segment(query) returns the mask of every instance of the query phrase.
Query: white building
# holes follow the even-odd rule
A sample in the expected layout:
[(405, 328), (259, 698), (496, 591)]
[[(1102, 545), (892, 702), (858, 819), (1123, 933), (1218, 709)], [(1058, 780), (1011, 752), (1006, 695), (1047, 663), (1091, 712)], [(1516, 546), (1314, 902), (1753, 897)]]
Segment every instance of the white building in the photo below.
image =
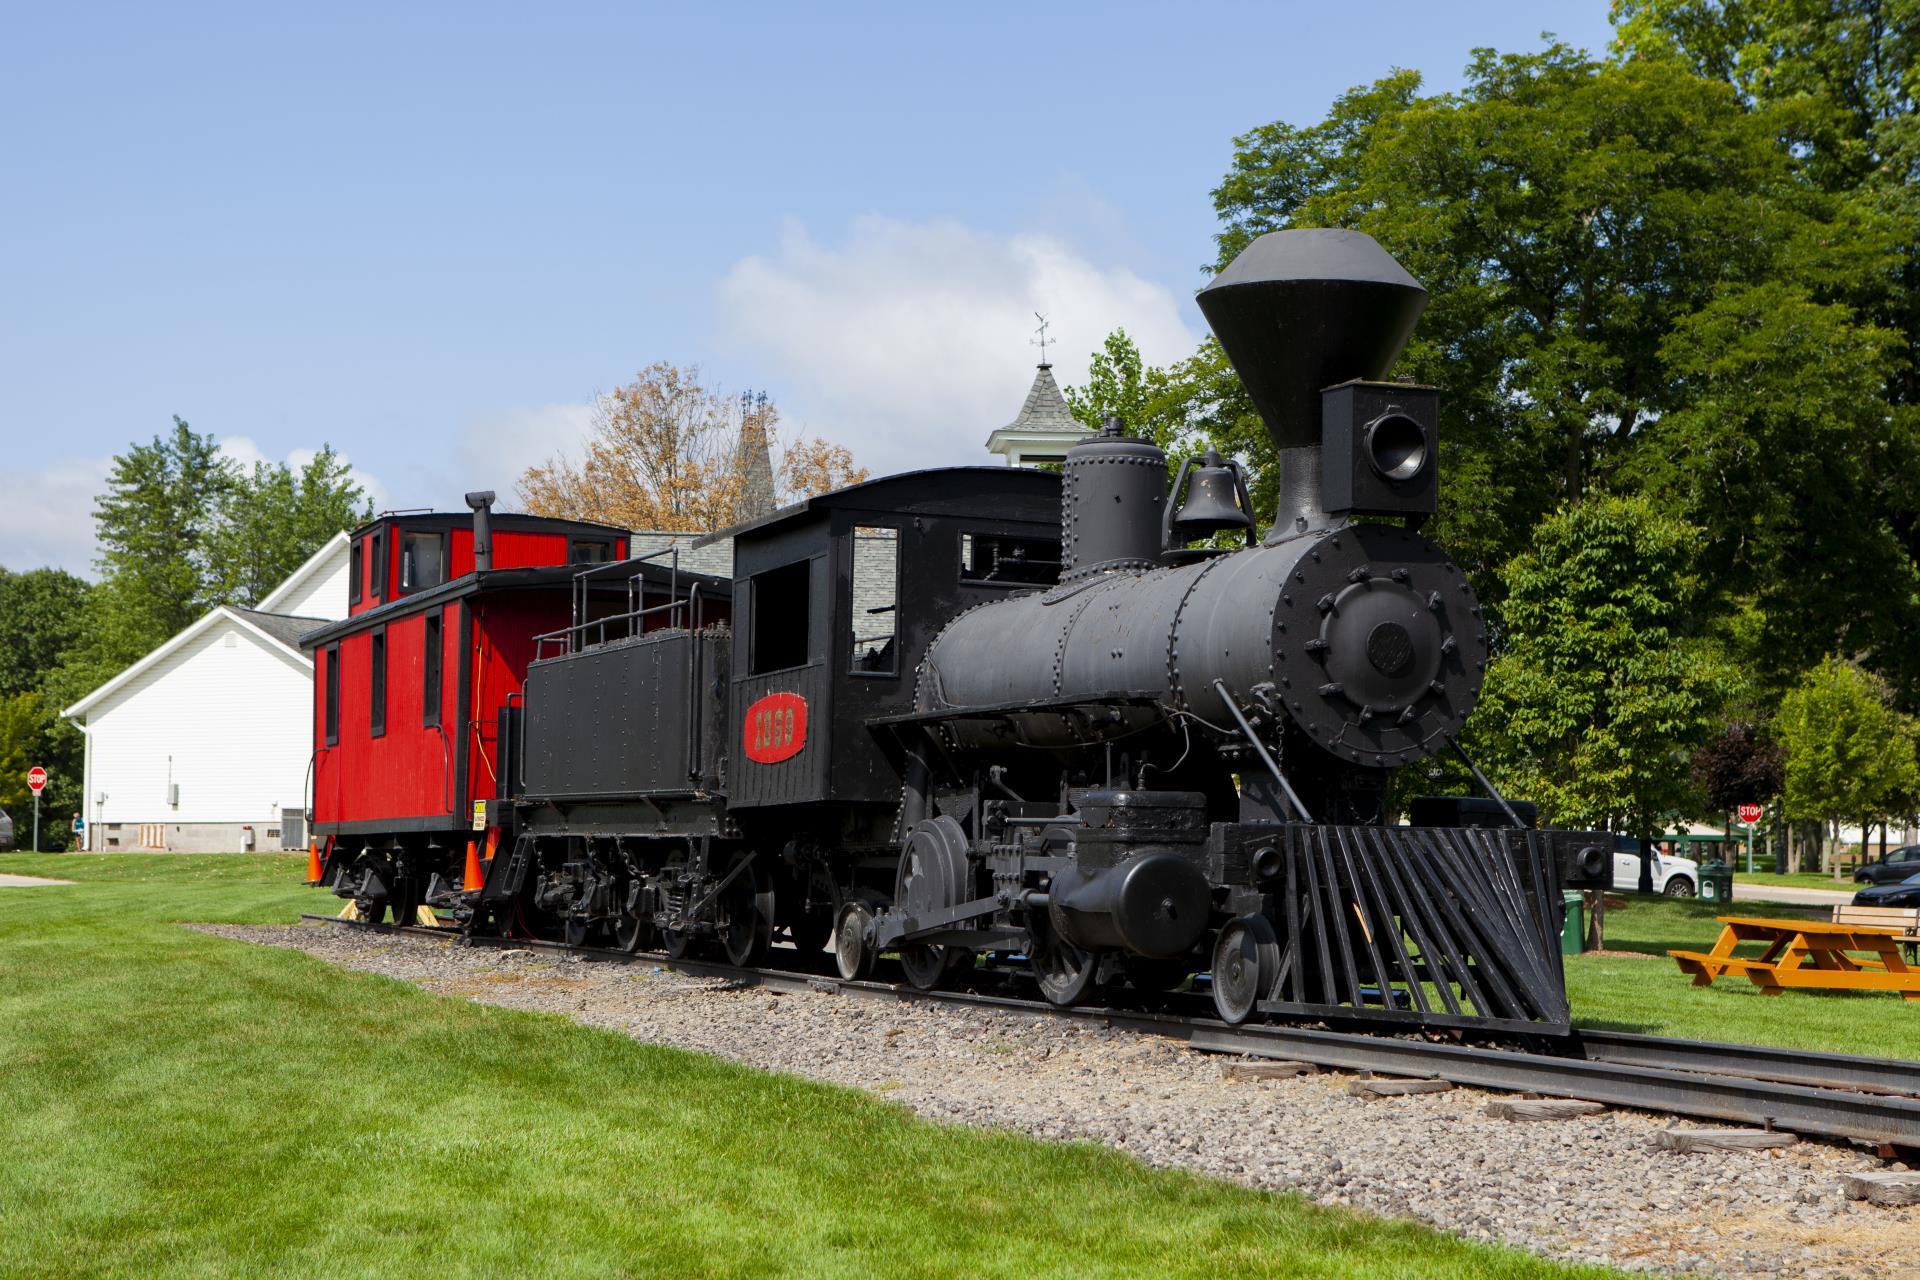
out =
[(218, 607), (64, 712), (85, 734), (85, 789), (89, 848), (96, 851), (154, 849), (185, 851), (304, 848), (307, 768), (312, 748), (312, 661), (298, 646), (299, 635), (348, 615), (348, 538), (341, 532), (252, 609)]
[(1068, 449), (1094, 434), (1075, 419), (1051, 372), (1052, 365), (1042, 362), (1016, 419), (991, 433), (986, 445), (990, 452), (1003, 456), (1009, 465), (1060, 464)]

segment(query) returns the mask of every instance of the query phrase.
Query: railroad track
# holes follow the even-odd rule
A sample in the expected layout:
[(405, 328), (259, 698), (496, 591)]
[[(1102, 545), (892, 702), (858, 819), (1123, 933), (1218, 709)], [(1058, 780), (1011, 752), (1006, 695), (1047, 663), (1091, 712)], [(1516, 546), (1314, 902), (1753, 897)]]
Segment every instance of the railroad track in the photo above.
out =
[(746, 968), (648, 951), (634, 954), (541, 941), (464, 935), (452, 927), (374, 925), (306, 913), (304, 920), (364, 930), (466, 940), (473, 945), (587, 956), (602, 962), (655, 965), (694, 976), (715, 977), (782, 991), (829, 990), (865, 998), (927, 1001), (1065, 1018), (1177, 1039), (1203, 1051), (1306, 1062), (1332, 1069), (1438, 1079), (1492, 1090), (1539, 1093), (1648, 1111), (1863, 1142), (1891, 1151), (1920, 1152), (1920, 1063), (1589, 1030), (1555, 1042), (1554, 1052), (1277, 1024), (1233, 1025), (1176, 1011), (1078, 1007), (1060, 1010), (1042, 1000), (984, 991), (920, 991), (909, 986), (773, 968)]

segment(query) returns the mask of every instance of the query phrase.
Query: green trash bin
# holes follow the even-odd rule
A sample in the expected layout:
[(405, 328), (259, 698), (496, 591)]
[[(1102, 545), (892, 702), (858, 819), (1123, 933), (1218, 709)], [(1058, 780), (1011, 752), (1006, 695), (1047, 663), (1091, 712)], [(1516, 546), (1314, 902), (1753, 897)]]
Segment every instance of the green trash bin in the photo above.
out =
[(1563, 890), (1564, 917), (1561, 938), (1561, 951), (1563, 955), (1579, 955), (1584, 950), (1584, 896), (1578, 891)]
[(1707, 862), (1699, 867), (1700, 886), (1699, 891), (1702, 900), (1716, 904), (1725, 904), (1732, 901), (1734, 876), (1731, 867), (1722, 862)]

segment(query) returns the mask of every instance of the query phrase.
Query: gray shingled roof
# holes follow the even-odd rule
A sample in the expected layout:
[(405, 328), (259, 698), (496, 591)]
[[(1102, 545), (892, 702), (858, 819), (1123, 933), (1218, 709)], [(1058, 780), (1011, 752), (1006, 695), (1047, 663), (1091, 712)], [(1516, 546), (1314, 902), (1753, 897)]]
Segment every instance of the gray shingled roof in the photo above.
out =
[(1051, 364), (1040, 364), (1034, 382), (1016, 418), (1001, 430), (1012, 431), (1082, 431), (1086, 429), (1073, 415), (1051, 372)]
[(236, 607), (232, 610), (250, 623), (290, 648), (299, 649), (299, 638), (304, 634), (329, 624), (329, 619), (253, 611)]

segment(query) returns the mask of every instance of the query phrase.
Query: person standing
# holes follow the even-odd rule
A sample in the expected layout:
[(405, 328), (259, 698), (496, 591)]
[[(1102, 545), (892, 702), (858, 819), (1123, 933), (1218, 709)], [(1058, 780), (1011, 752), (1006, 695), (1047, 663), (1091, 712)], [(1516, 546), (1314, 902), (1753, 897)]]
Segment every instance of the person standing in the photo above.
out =
[(81, 813), (77, 811), (73, 815), (71, 823), (72, 841), (70, 851), (85, 851), (86, 847), (85, 838), (85, 823)]

